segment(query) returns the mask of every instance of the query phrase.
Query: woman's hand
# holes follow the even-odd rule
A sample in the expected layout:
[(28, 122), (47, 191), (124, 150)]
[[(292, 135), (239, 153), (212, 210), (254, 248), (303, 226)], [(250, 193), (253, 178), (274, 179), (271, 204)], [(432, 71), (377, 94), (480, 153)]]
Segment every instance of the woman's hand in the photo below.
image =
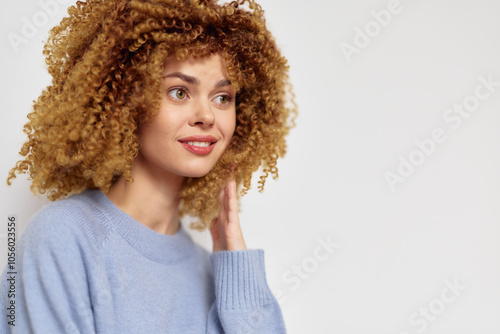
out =
[(236, 182), (231, 179), (225, 187), (221, 191), (219, 195), (219, 200), (221, 207), (218, 217), (215, 220), (210, 229), (213, 242), (213, 252), (224, 250), (247, 250), (243, 236), (239, 220), (238, 209), (238, 203), (236, 193)]

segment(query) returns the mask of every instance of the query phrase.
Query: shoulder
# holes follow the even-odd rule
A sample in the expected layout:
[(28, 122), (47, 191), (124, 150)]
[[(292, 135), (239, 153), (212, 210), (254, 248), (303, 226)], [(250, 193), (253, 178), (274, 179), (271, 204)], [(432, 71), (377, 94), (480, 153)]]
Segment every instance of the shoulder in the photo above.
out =
[(100, 245), (106, 239), (109, 234), (110, 228), (105, 217), (92, 197), (92, 192), (88, 191), (84, 191), (83, 193), (71, 196), (67, 198), (50, 203), (39, 210), (31, 219), (22, 233), (20, 240), (20, 246), (33, 245), (40, 245), (47, 246), (52, 245), (69, 246), (70, 243)]

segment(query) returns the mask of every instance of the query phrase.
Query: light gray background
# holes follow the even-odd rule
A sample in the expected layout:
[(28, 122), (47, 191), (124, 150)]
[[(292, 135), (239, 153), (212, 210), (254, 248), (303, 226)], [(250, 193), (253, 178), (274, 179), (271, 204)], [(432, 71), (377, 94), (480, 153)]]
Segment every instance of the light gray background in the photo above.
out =
[[(500, 87), (496, 87), (458, 127), (443, 118), (454, 104), (472, 103), (481, 77), (500, 83), (500, 0), (305, 1), (261, 0), (268, 23), (289, 63), (300, 112), (296, 127), (290, 135), (288, 156), (279, 162), (280, 177), (278, 181), (269, 180), (262, 195), (254, 189), (242, 199), (241, 219), (248, 247), (265, 249), (268, 284), (279, 299), (289, 333), (456, 333), (500, 333), (500, 131)], [(1, 61), (1, 146), (0, 179), (5, 180), (8, 171), (19, 158), (17, 153), (24, 140), (22, 129), (32, 103), (51, 80), (45, 72), (41, 50), (49, 28), (58, 23), (70, 1), (57, 0), (48, 12), (42, 4), (53, 0), (3, 1), (0, 19), (2, 44)], [(22, 230), (30, 217), (46, 200), (31, 195), (27, 178), (19, 177), (10, 188), (1, 181), (0, 265), (6, 262), (6, 223), (8, 215), (17, 215), (18, 230)], [(401, 160), (412, 157), (421, 163), (392, 190), (384, 175), (388, 172), (397, 173)], [(21, 35), (26, 20), (39, 23), (38, 31), (15, 48), (8, 39), (9, 34)], [(441, 129), (443, 139), (428, 156), (421, 154), (415, 141), (429, 141), (435, 128)], [(341, 45), (361, 43), (360, 32), (367, 28), (372, 37), (348, 59), (341, 50)], [(389, 8), (394, 9), (389, 23), (380, 26), (373, 15)], [(210, 235), (191, 231), (196, 240), (211, 250)], [(329, 252), (323, 245), (333, 244)]]

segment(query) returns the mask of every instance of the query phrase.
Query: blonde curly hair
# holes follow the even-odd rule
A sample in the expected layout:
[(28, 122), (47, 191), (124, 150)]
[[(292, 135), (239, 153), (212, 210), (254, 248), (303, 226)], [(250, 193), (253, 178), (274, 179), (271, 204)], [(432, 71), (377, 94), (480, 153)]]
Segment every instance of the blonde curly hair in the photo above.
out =
[[(297, 111), (287, 73), (288, 67), (286, 59), (282, 57), (271, 34), (266, 27), (262, 8), (252, 0), (235, 1), (221, 5), (214, 0), (89, 0), (78, 2), (68, 9), (68, 16), (52, 29), (43, 51), (52, 81), (35, 103), (24, 128), (28, 138), (20, 150), (23, 157), (9, 173), (7, 181), (9, 185), (16, 174), (27, 173), (32, 181), (31, 191), (46, 194), (51, 201), (87, 189), (101, 189), (105, 194), (120, 177), (132, 183), (131, 169), (139, 150), (138, 126), (154, 118), (161, 101), (161, 74), (168, 56), (175, 55), (180, 61), (189, 57), (197, 58), (219, 53), (224, 58), (229, 76), (237, 92), (236, 101), (237, 125), (230, 144), (213, 169), (205, 177), (187, 179), (179, 195), (181, 200), (180, 215), (188, 214), (201, 220), (191, 224), (191, 228), (202, 231), (208, 228), (219, 211), (218, 194), (231, 175), (242, 186), (241, 195), (245, 194), (251, 186), (252, 174), (262, 166), (258, 189), (262, 191), (268, 174), (278, 177), (277, 159), (286, 153), (285, 137), (293, 126)], [(242, 8), (246, 1), (249, 9)]]

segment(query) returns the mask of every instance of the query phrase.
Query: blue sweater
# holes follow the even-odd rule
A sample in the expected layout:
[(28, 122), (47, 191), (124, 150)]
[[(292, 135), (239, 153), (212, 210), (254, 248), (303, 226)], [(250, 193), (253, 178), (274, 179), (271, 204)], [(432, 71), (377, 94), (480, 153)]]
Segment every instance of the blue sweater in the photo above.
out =
[[(0, 321), (0, 333), (84, 334), (99, 333), (107, 334), (148, 333), (286, 333), (281, 310), (266, 281), (263, 250), (223, 251), (211, 253), (194, 243), (183, 227), (174, 235), (160, 234), (139, 223), (118, 208), (99, 190), (87, 190), (82, 193), (47, 205), (36, 214), (25, 229), (17, 245), (15, 275), (7, 274), (12, 270), (6, 267), (2, 275), (0, 287), (0, 298), (2, 309)], [(6, 315), (11, 302), (15, 302), (15, 327), (7, 323), (13, 320)], [(12, 275), (15, 280), (15, 298), (9, 298), (8, 294)]]

